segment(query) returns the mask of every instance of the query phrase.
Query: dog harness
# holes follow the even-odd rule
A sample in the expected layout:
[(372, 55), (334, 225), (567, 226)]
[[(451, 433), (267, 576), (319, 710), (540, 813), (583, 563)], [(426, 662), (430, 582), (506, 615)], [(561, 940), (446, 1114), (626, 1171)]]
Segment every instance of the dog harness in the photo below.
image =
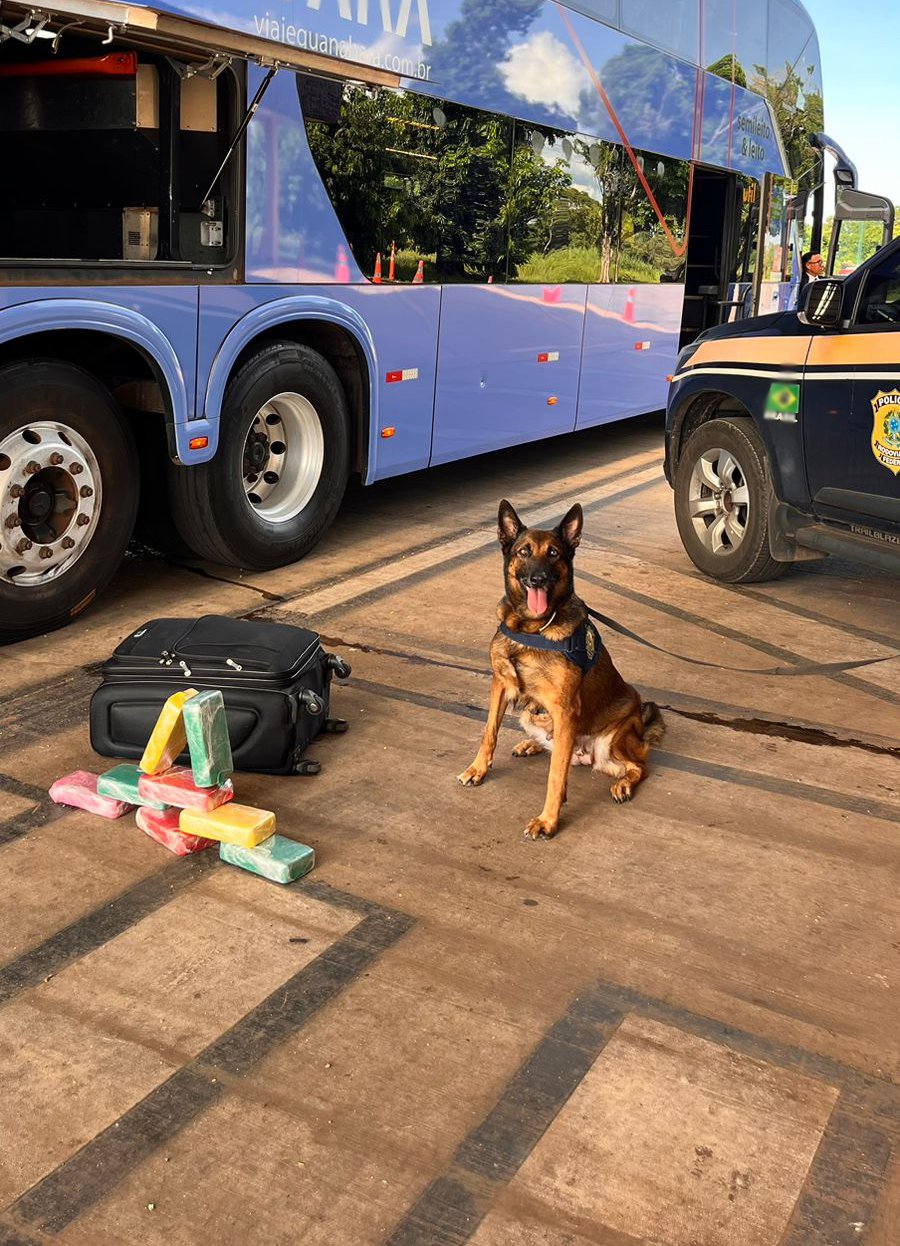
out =
[(547, 651), (560, 653), (580, 668), (585, 675), (591, 670), (599, 659), (603, 643), (598, 631), (590, 621), (586, 620), (568, 637), (560, 640), (553, 640), (539, 633), (515, 632), (501, 622), (499, 630), (505, 637), (522, 646)]

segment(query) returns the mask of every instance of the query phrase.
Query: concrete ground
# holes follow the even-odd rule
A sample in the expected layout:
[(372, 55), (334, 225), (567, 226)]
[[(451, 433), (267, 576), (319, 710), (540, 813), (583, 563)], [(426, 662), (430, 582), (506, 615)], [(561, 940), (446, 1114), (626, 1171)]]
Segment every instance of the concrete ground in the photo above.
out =
[[(699, 577), (681, 550), (662, 473), (660, 423), (650, 418), (350, 492), (339, 523), (305, 562), (265, 575), (131, 557), (101, 602), (64, 632), (0, 651), (0, 741), (0, 1245), (131, 1246), (376, 1246), (588, 1246), (896, 1246), (900, 1238), (900, 1060), (897, 747), (900, 661), (823, 673), (801, 669), (895, 652), (900, 590), (888, 577), (844, 563), (806, 564), (774, 583), (736, 590)], [(132, 629), (156, 615), (219, 612), (310, 624), (354, 667), (332, 702), (351, 730), (310, 748), (324, 766), (318, 778), (238, 777), (239, 799), (275, 810), (281, 832), (315, 846), (318, 867), (308, 879), (283, 889), (220, 863), (214, 852), (177, 860), (137, 830), (131, 817), (111, 824), (49, 804), (46, 786), (68, 770), (109, 766), (90, 751), (86, 718), (101, 659)], [(635, 802), (620, 808), (586, 767), (573, 772), (561, 833), (552, 842), (526, 842), (521, 831), (541, 806), (548, 759), (513, 760), (514, 719), (503, 732), (494, 771), (480, 790), (455, 783), (476, 750), (487, 699), (486, 653), (502, 583), (494, 516), (505, 494), (527, 519), (557, 520), (575, 499), (586, 505), (586, 536), (575, 562), (584, 599), (667, 648), (752, 674), (694, 666), (605, 633), (623, 674), (663, 706), (669, 730)]]

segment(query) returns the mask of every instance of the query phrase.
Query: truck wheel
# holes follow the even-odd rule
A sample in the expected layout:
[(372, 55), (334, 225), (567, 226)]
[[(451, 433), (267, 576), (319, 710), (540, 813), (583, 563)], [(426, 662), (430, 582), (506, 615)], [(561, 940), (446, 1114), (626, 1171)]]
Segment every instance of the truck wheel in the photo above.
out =
[(750, 420), (721, 418), (701, 425), (689, 438), (681, 454), (675, 476), (675, 516), (684, 548), (695, 565), (706, 574), (729, 583), (745, 583), (778, 578), (788, 565), (777, 561), (770, 554), (768, 531), (769, 510), (773, 496), (764, 447)]
[(106, 585), (120, 563), (133, 528), (138, 500), (138, 469), (131, 436), (110, 393), (90, 374), (71, 364), (48, 360), (33, 360), (0, 367), (0, 644), (59, 628), (85, 608)]
[(271, 344), (252, 357), (232, 379), (224, 397), (218, 450), (211, 462), (193, 467), (171, 469), (171, 499), (174, 520), (184, 540), (198, 555), (209, 560), (250, 568), (269, 569), (298, 560), (314, 546), (335, 517), (345, 490), (349, 469), (349, 417), (344, 389), (329, 362), (309, 347), (286, 341)]

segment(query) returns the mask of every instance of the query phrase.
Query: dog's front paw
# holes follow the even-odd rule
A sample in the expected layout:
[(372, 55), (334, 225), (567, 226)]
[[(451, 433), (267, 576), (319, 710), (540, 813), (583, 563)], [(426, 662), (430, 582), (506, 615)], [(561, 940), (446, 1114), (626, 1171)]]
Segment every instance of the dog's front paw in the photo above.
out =
[(555, 835), (558, 826), (541, 817), (536, 817), (531, 820), (525, 829), (524, 833), (525, 837), (535, 840), (542, 836), (549, 838)]
[(465, 786), (477, 786), (481, 785), (487, 772), (487, 768), (474, 763), (463, 772), (457, 776), (458, 782)]
[(633, 783), (628, 779), (620, 779), (609, 788), (614, 801), (619, 804), (626, 803), (632, 799), (633, 793)]

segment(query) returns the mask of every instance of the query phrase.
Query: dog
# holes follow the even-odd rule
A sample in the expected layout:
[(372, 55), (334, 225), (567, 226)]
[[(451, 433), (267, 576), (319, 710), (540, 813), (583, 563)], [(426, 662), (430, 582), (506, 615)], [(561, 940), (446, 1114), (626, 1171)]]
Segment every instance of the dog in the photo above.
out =
[(643, 701), (637, 691), (621, 678), (574, 588), (573, 559), (582, 535), (583, 513), (580, 504), (573, 505), (557, 528), (550, 531), (524, 527), (512, 505), (505, 498), (499, 505), (498, 536), (504, 559), (505, 594), (498, 606), (499, 627), (490, 646), (492, 681), (487, 723), (475, 761), (457, 778), (465, 786), (479, 786), (491, 768), (501, 722), (509, 703), (518, 707), (526, 737), (512, 751), (519, 758), (551, 752), (550, 770), (543, 811), (524, 828), (526, 838), (552, 837), (558, 829), (561, 805), (565, 802), (570, 765), (587, 765), (614, 778), (609, 792), (618, 804), (629, 800), (648, 772), (647, 760), (650, 748), (663, 737), (664, 723), (657, 704)]

